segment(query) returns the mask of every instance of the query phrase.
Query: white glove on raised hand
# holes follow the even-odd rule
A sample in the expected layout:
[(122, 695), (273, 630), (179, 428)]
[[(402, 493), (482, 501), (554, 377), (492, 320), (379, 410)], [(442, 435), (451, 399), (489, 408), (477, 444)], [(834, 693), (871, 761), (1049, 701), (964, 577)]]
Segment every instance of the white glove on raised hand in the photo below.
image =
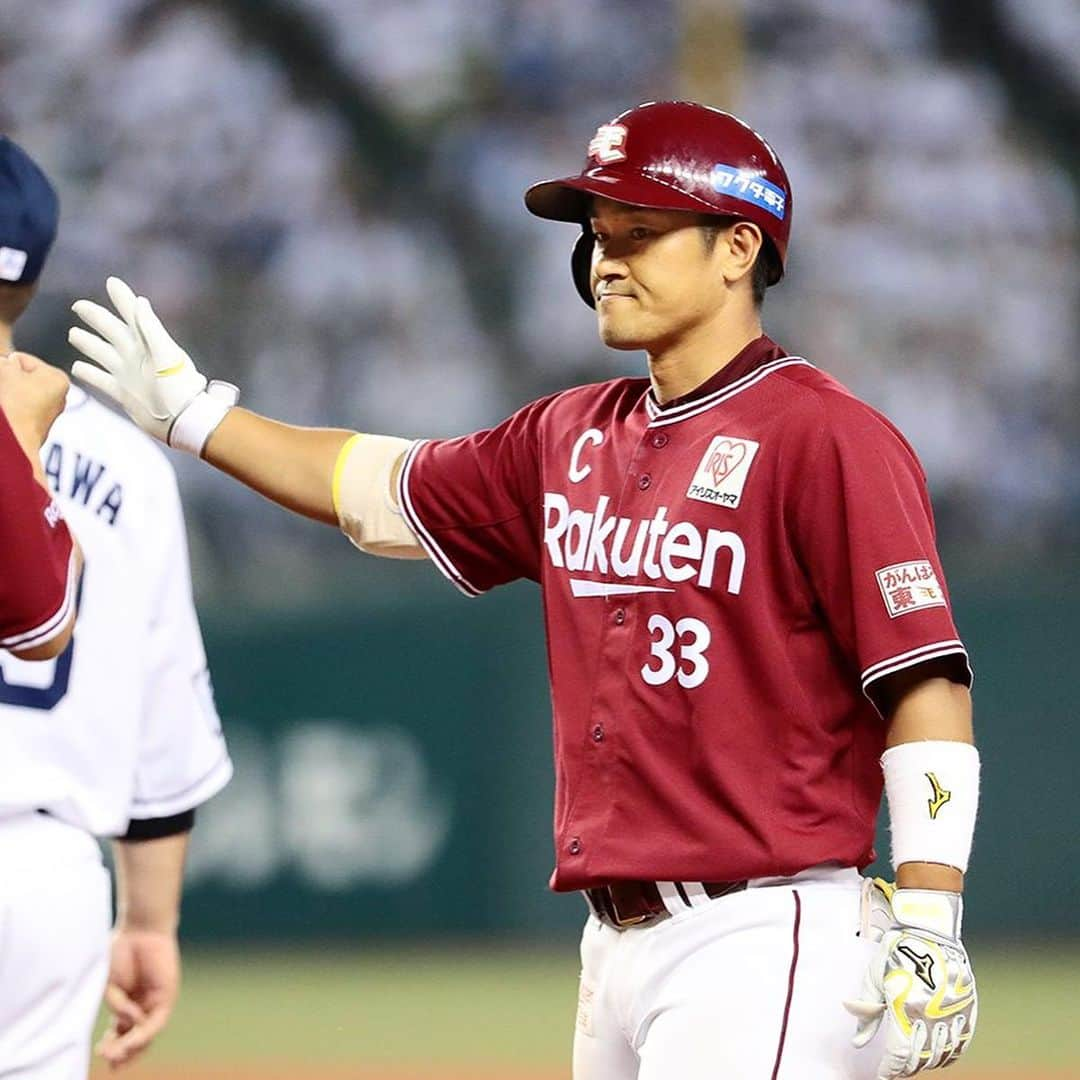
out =
[(866, 883), (864, 928), (879, 945), (866, 972), (859, 999), (843, 1003), (859, 1022), (853, 1042), (858, 1049), (868, 1044), (883, 1022), (887, 1027), (885, 1049), (876, 1080), (890, 1080), (953, 1064), (967, 1048), (974, 1033), (977, 1016), (977, 998), (972, 966), (960, 939), (962, 900), (959, 894), (927, 890), (899, 889), (879, 879)]
[(70, 328), (68, 342), (95, 363), (76, 361), (72, 368), (73, 376), (115, 401), (145, 431), (169, 445), (200, 456), (207, 439), (239, 397), (234, 385), (217, 381), (209, 382), (197, 369), (187, 354), (172, 340), (145, 297), (137, 297), (124, 281), (110, 276), (105, 286), (119, 317), (90, 300), (77, 300), (71, 309), (94, 333), (80, 327)]

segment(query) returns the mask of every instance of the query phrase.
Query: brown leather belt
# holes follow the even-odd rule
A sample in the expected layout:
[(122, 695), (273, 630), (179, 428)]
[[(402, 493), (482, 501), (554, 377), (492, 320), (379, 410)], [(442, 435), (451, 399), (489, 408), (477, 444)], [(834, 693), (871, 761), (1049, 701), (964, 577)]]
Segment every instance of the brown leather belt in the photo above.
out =
[[(672, 912), (662, 896), (656, 881), (620, 881), (584, 890), (589, 906), (599, 920), (619, 930), (634, 926), (642, 926), (668, 917)], [(707, 897), (714, 899), (747, 889), (748, 881), (686, 883), (692, 886), (700, 886)], [(684, 883), (672, 882), (674, 894), (669, 897), (669, 903), (688, 908), (693, 906)]]

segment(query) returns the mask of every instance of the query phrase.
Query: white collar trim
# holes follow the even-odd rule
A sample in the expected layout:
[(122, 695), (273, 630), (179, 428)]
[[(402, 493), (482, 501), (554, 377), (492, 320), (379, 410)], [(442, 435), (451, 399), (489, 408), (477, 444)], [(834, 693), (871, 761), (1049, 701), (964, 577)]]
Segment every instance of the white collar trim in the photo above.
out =
[(663, 410), (655, 402), (650, 389), (645, 396), (645, 407), (650, 420), (648, 427), (652, 428), (670, 425), (696, 416), (726, 401), (761, 381), (775, 372), (788, 367), (797, 366), (813, 367), (812, 363), (801, 357), (783, 357), (761, 366), (729, 385), (702, 398)]

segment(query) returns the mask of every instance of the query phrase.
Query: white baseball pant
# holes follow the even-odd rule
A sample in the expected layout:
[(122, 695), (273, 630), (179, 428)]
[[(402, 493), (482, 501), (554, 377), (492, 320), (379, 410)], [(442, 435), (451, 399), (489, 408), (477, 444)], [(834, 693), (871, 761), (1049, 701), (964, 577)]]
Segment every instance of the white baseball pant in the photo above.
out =
[(43, 814), (27, 813), (0, 819), (0, 979), (0, 1080), (86, 1080), (89, 1067), (90, 1043), (107, 976), (111, 914), (111, 885), (97, 841), (83, 830)]
[(873, 1080), (882, 1050), (879, 1036), (859, 1052), (850, 1045), (856, 1024), (841, 1002), (856, 995), (874, 947), (858, 934), (861, 915), (861, 877), (855, 870), (823, 867), (790, 878), (753, 880), (747, 890), (702, 902), (651, 926), (615, 930), (590, 915), (581, 941), (582, 971), (573, 1060), (573, 1080), (832, 1080)]

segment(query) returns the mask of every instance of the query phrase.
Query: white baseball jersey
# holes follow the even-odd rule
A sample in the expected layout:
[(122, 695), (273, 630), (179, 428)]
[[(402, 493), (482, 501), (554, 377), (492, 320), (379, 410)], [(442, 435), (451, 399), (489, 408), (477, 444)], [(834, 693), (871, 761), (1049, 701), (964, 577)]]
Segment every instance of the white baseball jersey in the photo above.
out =
[(213, 700), (205, 653), (193, 603), (184, 522), (174, 471), (163, 452), (139, 430), (74, 387), (41, 453), (46, 477), (85, 553), (77, 629), (70, 647), (55, 661), (28, 663), (0, 651), (0, 819), (38, 809), (99, 836), (123, 835), (130, 820), (170, 816), (194, 808), (225, 786), (233, 772)]

